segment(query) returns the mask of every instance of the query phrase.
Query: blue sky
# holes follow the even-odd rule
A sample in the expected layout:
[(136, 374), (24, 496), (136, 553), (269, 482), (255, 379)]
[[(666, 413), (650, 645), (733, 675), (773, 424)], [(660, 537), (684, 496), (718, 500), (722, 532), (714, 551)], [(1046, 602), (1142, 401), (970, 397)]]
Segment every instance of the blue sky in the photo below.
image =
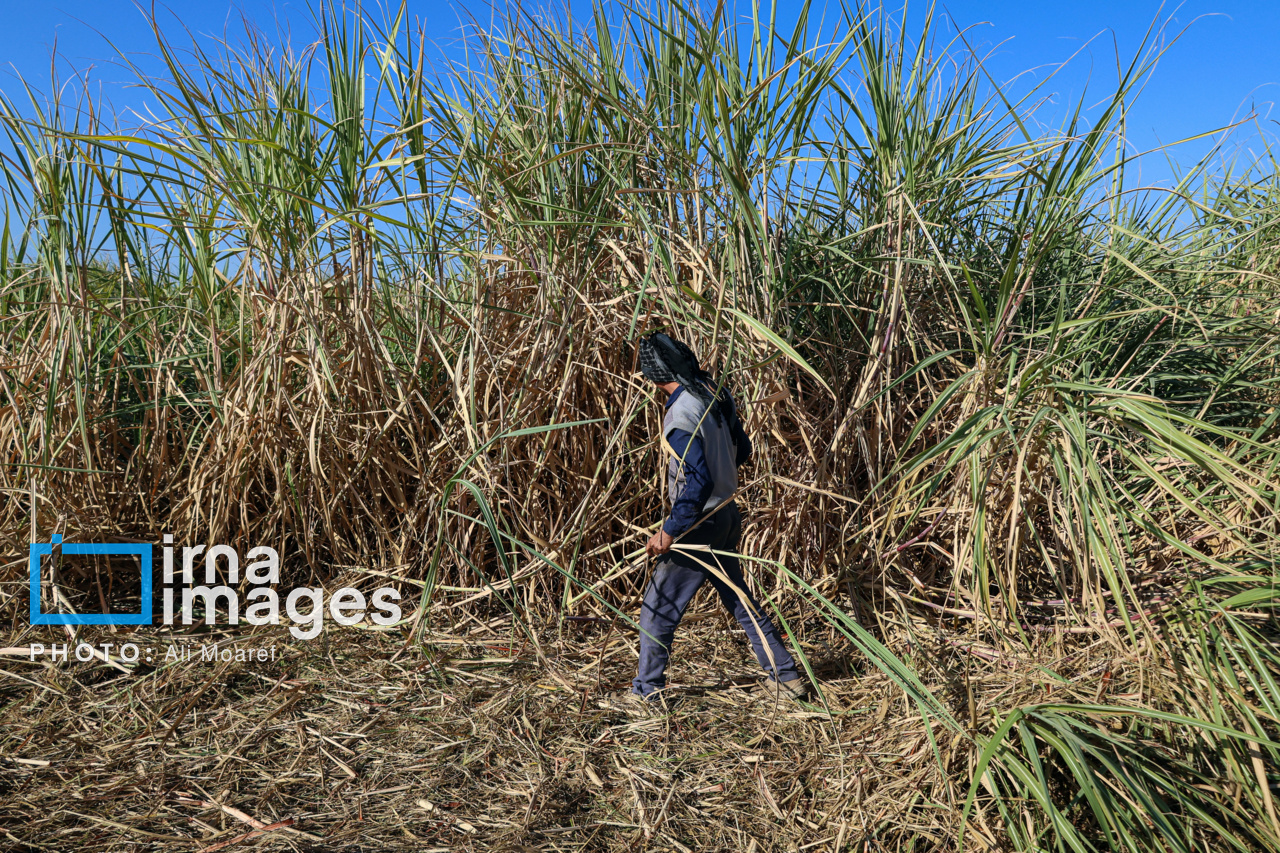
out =
[[(1070, 103), (1086, 86), (1100, 98), (1115, 77), (1117, 48), (1122, 59), (1131, 56), (1153, 20), (1172, 18), (1169, 34), (1189, 28), (1167, 53), (1130, 115), (1129, 137), (1136, 148), (1143, 150), (1229, 124), (1257, 111), (1268, 133), (1275, 133), (1280, 112), (1272, 109), (1280, 94), (1280, 59), (1273, 42), (1280, 31), (1280, 3), (1275, 0), (1190, 0), (1176, 7), (1142, 0), (1075, 0), (1071, 2), (950, 0), (938, 5), (979, 47), (995, 50), (987, 65), (1000, 81), (1032, 68), (1040, 76), (1090, 43), (1048, 89), (1058, 94), (1056, 103)], [(62, 72), (94, 66), (96, 76), (117, 107), (134, 106), (129, 90), (112, 85), (128, 76), (111, 64), (113, 52), (107, 37), (121, 50), (145, 56), (152, 48), (152, 37), (140, 9), (130, 0), (0, 0), (5, 26), (0, 42), (6, 65), (0, 72), (0, 89), (13, 96), (20, 93), (15, 71), (38, 86), (48, 86), (50, 50), (56, 42), (63, 57)], [(264, 31), (289, 26), (301, 41), (311, 33), (305, 0), (195, 0), (170, 0), (167, 17), (200, 34), (236, 33), (240, 14), (248, 14)], [(461, 9), (472, 8), (483, 18), (484, 4), (418, 0), (409, 4), (431, 38), (445, 44), (457, 38)], [(1162, 156), (1144, 158), (1144, 182), (1166, 182), (1169, 173)], [(1173, 157), (1186, 163), (1202, 154), (1210, 144), (1202, 141), (1175, 150)], [(1247, 127), (1234, 134), (1233, 144), (1246, 150), (1257, 147), (1257, 136)], [(917, 18), (927, 4), (911, 4), (910, 17)], [(1056, 117), (1051, 106), (1043, 116), (1051, 123)]]

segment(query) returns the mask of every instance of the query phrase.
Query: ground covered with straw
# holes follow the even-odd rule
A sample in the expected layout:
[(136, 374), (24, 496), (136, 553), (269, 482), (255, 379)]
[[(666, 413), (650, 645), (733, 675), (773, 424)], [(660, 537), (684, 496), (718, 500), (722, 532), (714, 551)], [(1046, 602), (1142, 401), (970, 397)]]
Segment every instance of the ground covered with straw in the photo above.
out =
[[(603, 693), (626, 686), (634, 673), (635, 639), (611, 626), (593, 624), (543, 632), (544, 663), (503, 624), (428, 639), (424, 654), (385, 634), (336, 633), (321, 644), (300, 643), (281, 632), (86, 635), (85, 641), (190, 646), (197, 662), (203, 648), (276, 648), (275, 663), (181, 662), (129, 674), (90, 665), (28, 667), (16, 690), (6, 685), (5, 728), (10, 743), (0, 773), (5, 792), (0, 821), (12, 849), (222, 849), (252, 842), (260, 849), (337, 850), (751, 850), (938, 849), (959, 834), (956, 789), (936, 801), (922, 793), (938, 786), (942, 767), (973, 760), (961, 735), (936, 727), (932, 746), (924, 722), (885, 675), (848, 668), (849, 654), (819, 643), (806, 646), (819, 674), (823, 696), (802, 704), (752, 698), (756, 675), (742, 631), (730, 628), (707, 596), (680, 637), (672, 676), (679, 700), (666, 712), (640, 718), (597, 707)], [(1030, 702), (1050, 694), (1095, 701), (1095, 691), (1078, 680), (1061, 684), (979, 664), (964, 684), (930, 684), (962, 714), (986, 715), (1001, 701)], [(994, 843), (982, 808), (970, 832), (980, 848)]]
[[(437, 52), (404, 6), (353, 10), (318, 4), (307, 36), (190, 37), (158, 18), (152, 60), (117, 58), (149, 109), (111, 111), (86, 75), (0, 97), (0, 544), (0, 787), (0, 834), (15, 849), (286, 846), (295, 849), (881, 849), (1187, 853), (1280, 850), (1280, 179), (1265, 127), (1254, 156), (1234, 155), (1230, 136), (1165, 189), (1135, 185), (1126, 112), (1174, 39), (1157, 22), (1134, 56), (1076, 101), (1051, 100), (1053, 73), (996, 82), (971, 44), (931, 13), (908, 32), (890, 10), (848, 6), (783, 28), (771, 9), (596, 3), (582, 20), (526, 9), (465, 26), (463, 53)], [(636, 339), (658, 328), (687, 341), (738, 400), (757, 453), (740, 471), (744, 566), (818, 692), (806, 706), (762, 709), (744, 695), (754, 674), (735, 629), (704, 601), (675, 649), (680, 703), (663, 719), (624, 719), (594, 703), (630, 678), (647, 539), (663, 516), (660, 402), (636, 369)], [(138, 643), (275, 644), (278, 660), (160, 666), (105, 653), (90, 663), (29, 656), (31, 644), (120, 641), (124, 635), (30, 624), (27, 545), (93, 541), (277, 550), (276, 589), (392, 586), (403, 595), (397, 624), (327, 625), (311, 642), (194, 606), (195, 625), (138, 629)], [(137, 612), (135, 563), (70, 557), (55, 549), (38, 580), (48, 613)], [(243, 597), (251, 584), (222, 561), (213, 574)]]

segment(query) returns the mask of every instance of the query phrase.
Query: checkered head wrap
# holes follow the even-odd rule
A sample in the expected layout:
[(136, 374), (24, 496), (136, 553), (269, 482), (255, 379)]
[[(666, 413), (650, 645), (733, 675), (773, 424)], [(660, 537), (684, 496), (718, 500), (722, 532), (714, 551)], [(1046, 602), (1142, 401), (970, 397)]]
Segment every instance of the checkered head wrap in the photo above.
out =
[(654, 333), (641, 339), (638, 348), (639, 361), (642, 374), (651, 381), (660, 384), (675, 382), (686, 384), (685, 380), (692, 381), (700, 370), (697, 358), (687, 346), (662, 333)]
[(718, 422), (722, 417), (724, 392), (718, 400), (715, 394), (716, 381), (701, 368), (696, 355), (688, 346), (661, 332), (655, 332), (641, 339), (638, 348), (639, 361), (642, 374), (649, 380), (659, 384), (676, 382), (700, 399), (712, 412)]

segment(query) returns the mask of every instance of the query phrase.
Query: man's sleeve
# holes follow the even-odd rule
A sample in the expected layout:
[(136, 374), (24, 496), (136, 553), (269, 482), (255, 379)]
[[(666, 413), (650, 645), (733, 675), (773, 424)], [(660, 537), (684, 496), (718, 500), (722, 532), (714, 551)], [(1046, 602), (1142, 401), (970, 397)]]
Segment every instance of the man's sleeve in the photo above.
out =
[(707, 464), (701, 439), (684, 430), (674, 429), (667, 434), (667, 440), (683, 470), (685, 485), (679, 498), (673, 502), (671, 513), (663, 525), (663, 530), (673, 537), (679, 536), (692, 527), (713, 491), (713, 481)]

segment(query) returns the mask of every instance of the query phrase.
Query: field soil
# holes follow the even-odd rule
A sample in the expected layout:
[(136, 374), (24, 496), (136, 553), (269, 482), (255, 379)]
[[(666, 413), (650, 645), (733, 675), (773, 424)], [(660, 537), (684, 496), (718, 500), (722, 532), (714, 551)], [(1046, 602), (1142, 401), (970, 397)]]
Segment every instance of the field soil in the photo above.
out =
[[(602, 695), (628, 686), (637, 659), (633, 631), (598, 621), (544, 627), (536, 646), (500, 619), (407, 648), (400, 635), (336, 628), (303, 642), (276, 628), (179, 634), (83, 629), (83, 642), (137, 643), (154, 662), (127, 673), (102, 663), (32, 661), (12, 652), (3, 660), (3, 754), (0, 761), (0, 848), (15, 850), (636, 850), (874, 850), (890, 826), (894, 849), (936, 849), (955, 841), (938, 835), (939, 812), (957, 814), (967, 792), (957, 790), (951, 803), (922, 802), (920, 792), (938, 784), (934, 748), (949, 763), (972, 755), (966, 743), (938, 728), (932, 745), (916, 712), (878, 669), (862, 672), (846, 651), (821, 642), (803, 644), (821, 681), (822, 698), (800, 704), (753, 698), (757, 674), (743, 635), (707, 601), (690, 615), (677, 640), (671, 674), (677, 700), (669, 711), (644, 718), (599, 707)], [(996, 673), (959, 690), (933, 685), (969, 716), (976, 686), (982, 693), (1044, 690)], [(267, 649), (275, 661), (238, 661), (227, 651)], [(911, 833), (912, 814), (929, 813), (930, 828)], [(219, 660), (201, 660), (216, 643)]]

